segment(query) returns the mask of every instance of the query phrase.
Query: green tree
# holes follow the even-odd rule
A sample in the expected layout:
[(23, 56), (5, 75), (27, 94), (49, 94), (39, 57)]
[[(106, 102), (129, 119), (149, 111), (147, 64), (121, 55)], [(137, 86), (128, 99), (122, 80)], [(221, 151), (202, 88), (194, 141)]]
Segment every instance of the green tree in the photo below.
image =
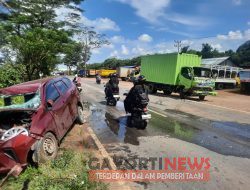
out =
[(10, 63), (8, 63), (1, 66), (0, 67), (0, 88), (2, 88), (16, 84), (17, 84), (23, 81), (23, 77), (24, 73), (25, 73), (23, 68), (22, 65), (13, 65)]
[(239, 65), (243, 67), (250, 67), (250, 40), (244, 43), (245, 44), (240, 45), (236, 52), (237, 54), (238, 55), (233, 58), (236, 60), (237, 60)]
[(87, 27), (82, 27), (80, 26), (78, 27), (82, 29), (78, 32), (77, 33), (79, 42), (81, 43), (82, 48), (82, 52), (83, 60), (78, 66), (78, 68), (84, 68), (89, 60), (91, 56), (91, 50), (98, 48), (102, 47), (101, 46), (106, 44), (107, 46), (109, 43), (109, 41), (107, 40), (105, 35), (103, 34), (98, 33), (91, 28)]
[(67, 44), (71, 42), (70, 38), (71, 32), (64, 30), (68, 22), (61, 22), (56, 20), (55, 8), (66, 6), (73, 9), (72, 3), (79, 4), (83, 0), (11, 0), (6, 0), (5, 2), (0, 4), (0, 31), (2, 34), (2, 30), (6, 34), (2, 40), (1, 38), (2, 46), (8, 44), (10, 49), (16, 53), (16, 63), (24, 66), (25, 71), (28, 80), (34, 79), (39, 77), (39, 73), (41, 72), (45, 75), (49, 75), (50, 73), (60, 61), (59, 54), (64, 52)]
[(213, 49), (211, 45), (207, 43), (203, 44), (202, 43), (202, 47), (201, 54), (202, 58), (213, 58)]
[(69, 72), (71, 73), (72, 67), (76, 67), (82, 63), (83, 61), (83, 55), (82, 53), (83, 49), (81, 43), (71, 42), (73, 43), (68, 44), (64, 51), (65, 57), (63, 59), (63, 63), (69, 68)]
[(188, 53), (189, 46), (185, 46), (181, 48), (181, 53)]

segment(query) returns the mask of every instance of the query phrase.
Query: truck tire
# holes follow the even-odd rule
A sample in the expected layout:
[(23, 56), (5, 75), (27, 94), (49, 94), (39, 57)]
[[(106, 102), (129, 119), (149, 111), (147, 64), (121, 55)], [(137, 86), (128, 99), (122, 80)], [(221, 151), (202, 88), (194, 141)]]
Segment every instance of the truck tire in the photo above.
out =
[(155, 94), (157, 91), (157, 90), (153, 84), (149, 84), (148, 87), (150, 95), (151, 94)]
[(167, 95), (171, 95), (172, 91), (168, 89), (166, 89), (162, 91), (165, 93), (163, 94)]
[(216, 85), (216, 89), (220, 90), (224, 89), (224, 84), (223, 83), (219, 83)]
[(199, 100), (204, 101), (205, 100), (205, 96), (201, 95), (199, 96)]
[(180, 95), (180, 99), (185, 99), (186, 97), (186, 95), (184, 91), (183, 90), (182, 88), (179, 93)]
[(246, 91), (246, 84), (245, 83), (241, 83), (240, 87), (240, 91), (243, 93), (247, 92)]

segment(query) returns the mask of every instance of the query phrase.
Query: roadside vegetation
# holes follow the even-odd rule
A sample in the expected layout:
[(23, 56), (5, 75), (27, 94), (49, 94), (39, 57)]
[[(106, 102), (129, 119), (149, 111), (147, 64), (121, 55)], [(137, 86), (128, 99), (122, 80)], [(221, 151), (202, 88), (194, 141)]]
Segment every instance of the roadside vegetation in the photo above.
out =
[[(104, 34), (97, 33), (94, 28), (87, 27), (82, 23), (81, 16), (83, 11), (79, 6), (85, 0), (53, 0), (25, 0), (21, 1), (17, 0), (6, 0), (0, 2), (0, 88), (26, 81), (32, 80), (51, 75), (51, 72), (60, 64), (66, 64), (70, 70), (72, 66), (83, 67), (87, 62), (91, 55), (91, 50), (95, 48), (99, 48), (104, 44), (109, 44)], [(62, 8), (66, 13), (62, 16), (58, 17), (55, 9)]]
[(3, 189), (8, 190), (17, 190), (21, 189), (32, 190), (84, 190), (89, 189), (100, 190), (104, 189), (104, 190), (108, 188), (106, 184), (93, 182), (89, 181), (88, 176), (88, 169), (87, 162), (88, 156), (78, 153), (71, 151), (63, 151), (55, 160), (39, 166), (38, 168), (33, 167), (29, 167), (17, 178), (12, 177), (8, 179), (8, 181), (4, 184)]

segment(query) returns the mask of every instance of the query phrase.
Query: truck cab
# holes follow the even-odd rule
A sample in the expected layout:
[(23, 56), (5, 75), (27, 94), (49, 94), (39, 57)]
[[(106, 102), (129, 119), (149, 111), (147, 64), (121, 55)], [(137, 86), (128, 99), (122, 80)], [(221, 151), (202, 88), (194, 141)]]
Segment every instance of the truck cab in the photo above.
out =
[(214, 95), (218, 94), (214, 91), (215, 85), (215, 81), (212, 77), (212, 73), (210, 69), (199, 67), (182, 67), (180, 72), (178, 86), (182, 86), (181, 95), (182, 97), (184, 94), (188, 95), (199, 96), (200, 100), (204, 100), (205, 96), (208, 95)]

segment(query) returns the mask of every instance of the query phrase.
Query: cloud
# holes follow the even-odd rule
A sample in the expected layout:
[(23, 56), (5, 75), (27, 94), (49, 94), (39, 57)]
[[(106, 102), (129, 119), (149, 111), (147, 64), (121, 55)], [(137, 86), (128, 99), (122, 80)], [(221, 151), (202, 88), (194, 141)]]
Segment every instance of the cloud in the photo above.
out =
[(242, 0), (232, 0), (233, 4), (236, 5), (241, 5), (242, 4)]
[(158, 17), (164, 15), (164, 9), (170, 5), (171, 0), (159, 0), (155, 1), (151, 0), (114, 0), (126, 4), (127, 4), (134, 8), (136, 10), (136, 14), (141, 17), (145, 19), (150, 22), (154, 23), (157, 22)]
[(201, 18), (203, 17), (198, 17), (186, 15), (181, 14), (177, 13), (172, 13), (170, 14), (171, 13), (167, 14), (163, 17), (167, 20), (177, 23), (188, 26), (197, 26), (202, 27), (202, 26), (204, 27), (212, 24), (212, 22), (207, 19)]
[(250, 29), (247, 30), (243, 32), (239, 30), (235, 31), (229, 31), (227, 35), (217, 35), (217, 38), (221, 40), (237, 40), (246, 39), (246, 41), (249, 37), (249, 33)]
[(94, 54), (100, 54), (100, 50), (98, 49), (93, 49), (92, 52)]
[(250, 21), (248, 21), (247, 24), (248, 25), (250, 26)]
[(108, 18), (97, 18), (93, 20), (86, 18), (88, 17), (83, 16), (81, 12), (77, 10), (73, 10), (66, 7), (60, 7), (56, 9), (55, 10), (55, 11), (57, 15), (57, 20), (62, 21), (66, 20), (70, 22), (75, 22), (77, 21), (70, 20), (70, 19), (69, 15), (73, 13), (76, 14), (80, 15), (80, 20), (78, 21), (77, 22), (85, 26), (92, 27), (96, 30), (100, 32), (107, 31), (120, 31), (120, 29), (118, 25), (112, 20)]
[(125, 38), (122, 36), (114, 36), (109, 40), (113, 43), (124, 43), (125, 42)]
[(110, 49), (114, 49), (115, 48), (114, 44), (110, 43), (111, 44), (105, 44), (101, 47), (103, 48)]
[(138, 40), (142, 42), (149, 42), (153, 41), (153, 39), (150, 35), (146, 34), (142, 34), (142, 35), (138, 37)]
[(211, 44), (212, 48), (217, 49), (219, 51), (223, 49), (223, 48), (221, 44), (217, 43), (218, 44)]
[(118, 57), (119, 56), (119, 52), (116, 50), (115, 50), (110, 53), (110, 57)]
[(159, 0), (155, 1), (151, 0), (114, 0), (112, 1), (117, 1), (126, 4), (130, 5), (131, 7), (135, 9), (136, 15), (137, 15), (152, 24), (166, 24), (166, 21), (176, 23), (187, 26), (197, 26), (202, 27), (210, 25), (212, 23), (207, 17), (203, 18), (200, 16), (192, 16), (181, 14), (174, 12), (169, 9), (171, 2), (171, 0)]
[(82, 18), (83, 22), (86, 26), (93, 27), (98, 31), (120, 31), (120, 29), (118, 25), (112, 20), (108, 18), (98, 18), (94, 20), (91, 20), (83, 16)]
[(246, 30), (244, 32), (244, 37), (246, 40), (250, 40), (250, 29)]
[(124, 55), (129, 55), (129, 53), (130, 53), (128, 48), (124, 45), (122, 45), (121, 48), (122, 49), (121, 53)]

